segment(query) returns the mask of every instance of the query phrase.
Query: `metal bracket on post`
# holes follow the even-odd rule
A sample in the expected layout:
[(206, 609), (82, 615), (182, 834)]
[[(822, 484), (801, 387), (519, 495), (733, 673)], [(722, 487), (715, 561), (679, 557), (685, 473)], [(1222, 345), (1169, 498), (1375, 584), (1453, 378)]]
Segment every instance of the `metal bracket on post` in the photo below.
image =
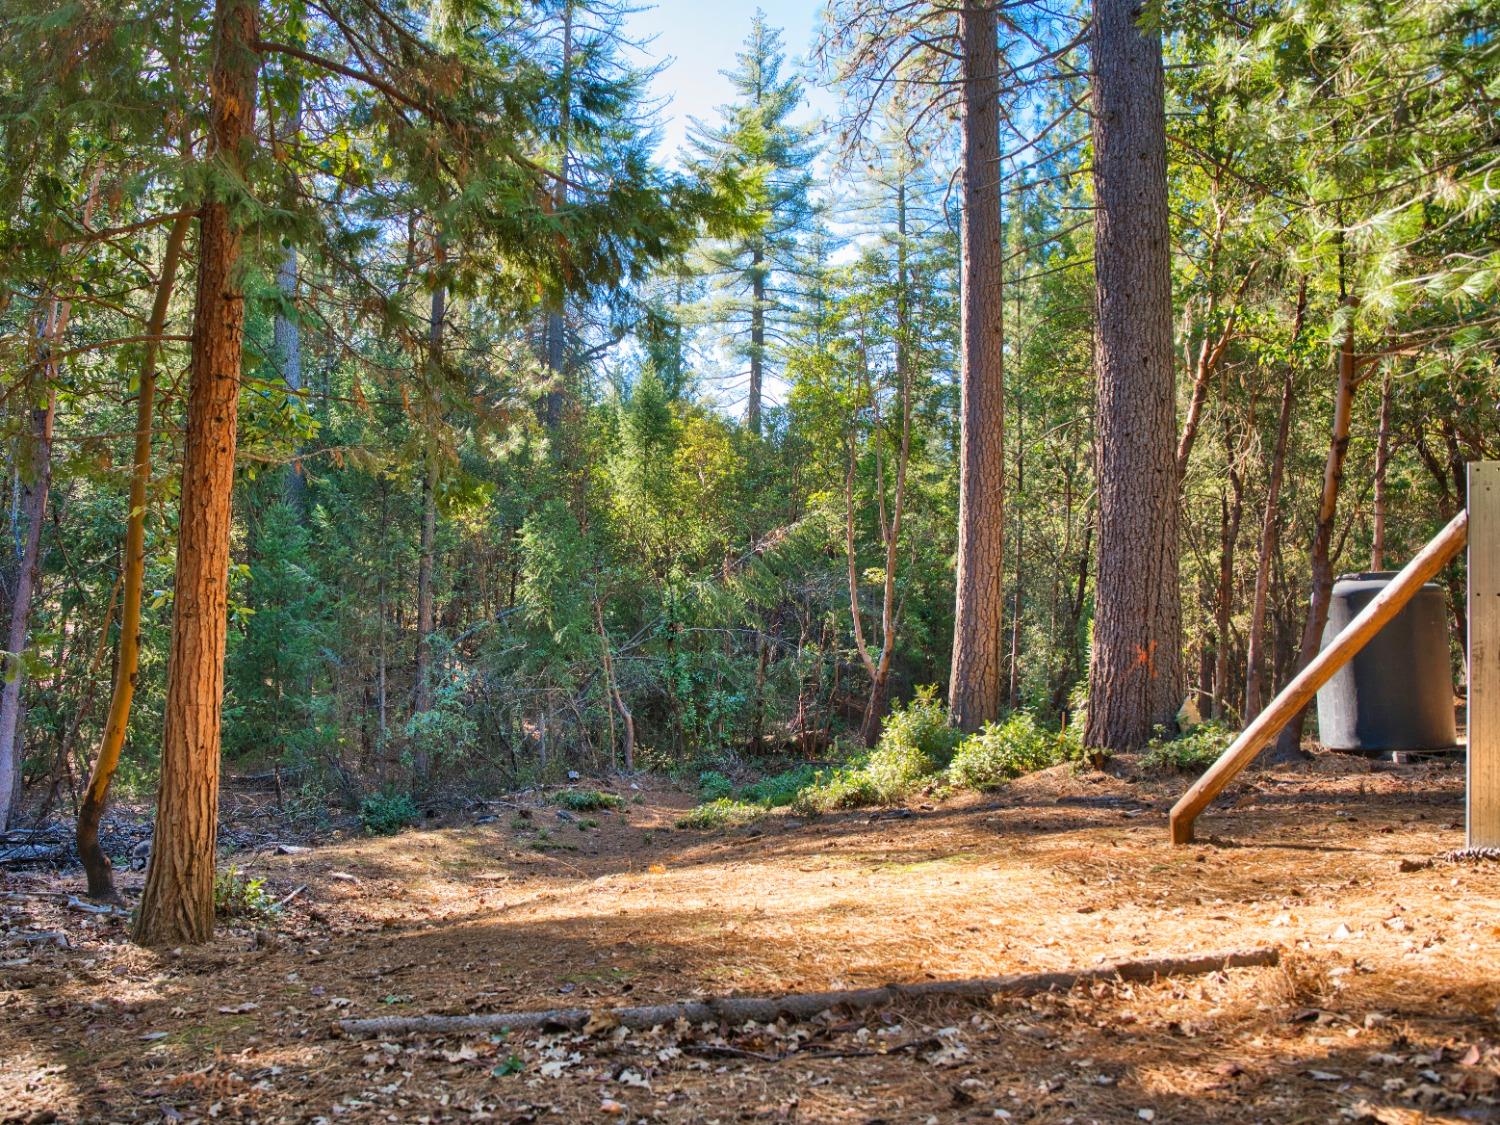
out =
[(1470, 524), (1468, 555), (1468, 662), (1467, 843), (1469, 847), (1500, 847), (1500, 462), (1481, 462), (1468, 465), (1468, 505)]

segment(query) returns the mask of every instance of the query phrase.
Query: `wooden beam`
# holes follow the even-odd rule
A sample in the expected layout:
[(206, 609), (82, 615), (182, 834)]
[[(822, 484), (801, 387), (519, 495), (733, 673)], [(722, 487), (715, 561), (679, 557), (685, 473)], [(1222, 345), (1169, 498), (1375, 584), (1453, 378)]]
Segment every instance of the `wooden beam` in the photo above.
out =
[(1468, 559), (1469, 678), (1467, 724), (1468, 733), (1467, 842), (1469, 847), (1500, 847), (1500, 462), (1481, 462), (1468, 465), (1468, 508), (1471, 519)]
[[(1274, 698), (1268, 706), (1252, 721), (1206, 773), (1195, 782), (1171, 810), (1170, 823), (1173, 844), (1192, 843), (1194, 822), (1200, 813), (1343, 665), (1379, 632), (1424, 585), (1458, 554), (1467, 539), (1468, 511), (1461, 511), (1375, 598)], [(1500, 787), (1496, 787), (1497, 807), (1500, 807)], [(1500, 657), (1492, 650), (1492, 660)]]

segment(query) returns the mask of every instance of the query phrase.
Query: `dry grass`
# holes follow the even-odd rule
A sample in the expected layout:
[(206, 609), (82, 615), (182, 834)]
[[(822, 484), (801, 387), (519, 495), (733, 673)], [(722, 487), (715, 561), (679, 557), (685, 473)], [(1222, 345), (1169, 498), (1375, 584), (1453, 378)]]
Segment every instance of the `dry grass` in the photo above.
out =
[[(8, 876), (0, 904), (15, 929), (67, 929), (72, 947), (0, 948), (0, 1120), (129, 1120), (216, 1118), (353, 1121), (904, 1121), (1023, 1120), (1287, 1121), (1491, 1119), (1500, 1071), (1500, 865), (1399, 871), (1400, 859), (1431, 856), (1461, 843), (1461, 770), (1434, 766), (1373, 774), (1362, 762), (1330, 755), (1303, 769), (1252, 776), (1200, 824), (1211, 843), (1178, 850), (1167, 845), (1164, 809), (1186, 782), (1045, 770), (994, 796), (914, 805), (910, 820), (847, 814), (805, 823), (784, 815), (722, 834), (671, 831), (690, 797), (661, 785), (585, 830), (539, 804), (527, 822), (503, 807), (492, 824), (460, 820), (387, 839), (333, 839), (305, 855), (236, 857), (283, 894), (306, 884), (273, 935), (239, 925), (203, 948), (156, 955), (125, 944), (120, 923), (67, 912), (61, 899), (25, 896), (72, 885), (68, 879)], [(1285, 948), (1284, 966), (1146, 986), (1106, 986), (1025, 1001), (892, 1011), (800, 1029), (666, 1029), (650, 1034), (356, 1043), (327, 1036), (335, 1016), (643, 1003), (710, 993), (764, 993), (1091, 965), (1106, 960), (1270, 942)]]

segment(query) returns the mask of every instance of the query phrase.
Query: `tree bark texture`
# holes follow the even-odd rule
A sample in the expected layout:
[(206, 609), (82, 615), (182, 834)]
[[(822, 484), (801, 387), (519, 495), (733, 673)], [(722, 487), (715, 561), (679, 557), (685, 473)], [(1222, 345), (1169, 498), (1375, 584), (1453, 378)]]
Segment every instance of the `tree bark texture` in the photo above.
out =
[[(214, 878), (232, 495), (245, 309), (240, 277), (241, 233), (218, 184), (203, 204), (200, 219), (198, 269), (182, 481), (172, 637), (167, 680), (160, 784), (152, 849), (132, 937), (142, 945), (159, 946), (201, 942), (211, 937), (214, 917)], [(240, 180), (253, 139), (258, 65), (256, 0), (216, 0), (210, 97), (211, 129), (208, 158), (221, 165), (218, 179)]]
[(955, 625), (948, 700), (954, 723), (968, 733), (999, 717), (1004, 689), (1004, 493), (1003, 248), (999, 130), (999, 61), (996, 11), (988, 2), (969, 0), (960, 10), (962, 76), (961, 375), (958, 538), (956, 564)]
[[(89, 897), (104, 899), (116, 898), (110, 861), (99, 845), (99, 829), (111, 784), (123, 750), (135, 690), (140, 648), (140, 621), (144, 579), (147, 493), (150, 481), (156, 370), (161, 345), (155, 341), (146, 343), (138, 387), (134, 457), (129, 488), (124, 552), (121, 624), (112, 697), (104, 731), (77, 818), (76, 843), (86, 873)], [(175, 220), (167, 239), (156, 294), (146, 333), (152, 337), (163, 333), (183, 246), (193, 216), (184, 213)]]
[(1131, 0), (1095, 0), (1092, 24), (1096, 305), (1096, 458), (1099, 492), (1096, 606), (1085, 741), (1089, 747), (1131, 751), (1145, 744), (1155, 726), (1171, 722), (1182, 699), (1181, 616), (1178, 566), (1178, 484), (1163, 73), (1160, 32), (1139, 26), (1140, 7)]

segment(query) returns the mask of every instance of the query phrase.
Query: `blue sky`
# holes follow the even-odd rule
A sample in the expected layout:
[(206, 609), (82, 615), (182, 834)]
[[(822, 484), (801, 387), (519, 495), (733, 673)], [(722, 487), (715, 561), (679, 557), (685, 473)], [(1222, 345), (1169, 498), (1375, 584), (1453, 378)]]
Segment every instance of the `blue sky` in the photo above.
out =
[[(652, 58), (670, 57), (671, 62), (655, 81), (653, 93), (670, 101), (663, 114), (663, 156), (675, 152), (685, 140), (689, 116), (712, 121), (716, 108), (732, 99), (729, 84), (719, 72), (733, 67), (757, 6), (765, 11), (768, 24), (781, 29), (788, 58), (805, 59), (823, 5), (815, 0), (665, 0), (630, 17), (631, 34), (641, 39), (655, 37), (648, 50)], [(809, 118), (832, 105), (827, 93), (809, 88)]]

